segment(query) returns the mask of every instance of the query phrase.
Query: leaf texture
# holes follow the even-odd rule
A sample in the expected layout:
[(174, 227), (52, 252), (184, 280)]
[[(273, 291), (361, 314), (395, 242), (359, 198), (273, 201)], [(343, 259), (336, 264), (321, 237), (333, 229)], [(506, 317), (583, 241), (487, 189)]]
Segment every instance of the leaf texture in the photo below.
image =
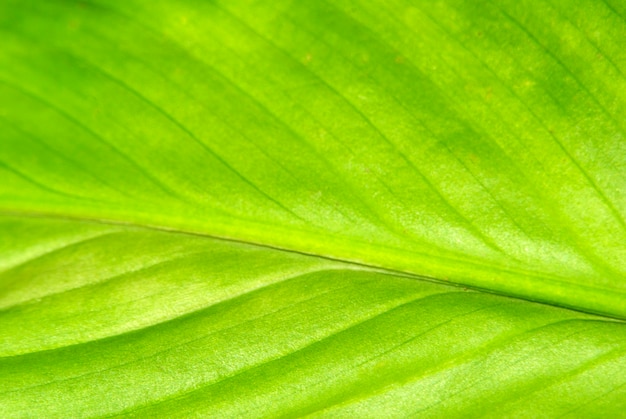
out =
[(626, 319), (626, 49), (626, 7), (613, 0), (512, 1), (408, 0), (363, 1), (139, 0), (2, 0), (0, 10), (0, 414), (10, 417), (171, 416), (304, 416), (370, 417), (393, 416), (620, 416), (625, 405)]

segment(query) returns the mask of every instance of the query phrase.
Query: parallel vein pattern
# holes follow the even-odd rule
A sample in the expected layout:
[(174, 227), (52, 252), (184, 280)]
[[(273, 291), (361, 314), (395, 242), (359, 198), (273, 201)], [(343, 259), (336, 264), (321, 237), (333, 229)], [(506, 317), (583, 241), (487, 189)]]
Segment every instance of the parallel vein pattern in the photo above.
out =
[(626, 88), (626, 6), (615, 0), (306, 0), (3, 0), (0, 4), (0, 417), (306, 417), (494, 417), (623, 416), (626, 405)]

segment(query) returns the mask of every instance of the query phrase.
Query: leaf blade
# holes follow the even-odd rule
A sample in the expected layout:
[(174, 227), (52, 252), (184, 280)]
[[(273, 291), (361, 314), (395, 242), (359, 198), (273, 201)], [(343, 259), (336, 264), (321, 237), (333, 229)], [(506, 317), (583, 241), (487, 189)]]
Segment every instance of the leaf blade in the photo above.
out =
[[(619, 44), (626, 32), (622, 10), (608, 2), (518, 2), (495, 0), (480, 5), (457, 1), (294, 2), (210, 1), (7, 2), (0, 5), (0, 232), (0, 363), (3, 367), (0, 409), (7, 415), (195, 415), (204, 414), (272, 416), (488, 415), (622, 413), (623, 324), (608, 317), (625, 319), (626, 183), (624, 127), (626, 56)], [(446, 286), (441, 281), (603, 315), (604, 318)], [(32, 399), (52, 400), (48, 405), (32, 406)]]

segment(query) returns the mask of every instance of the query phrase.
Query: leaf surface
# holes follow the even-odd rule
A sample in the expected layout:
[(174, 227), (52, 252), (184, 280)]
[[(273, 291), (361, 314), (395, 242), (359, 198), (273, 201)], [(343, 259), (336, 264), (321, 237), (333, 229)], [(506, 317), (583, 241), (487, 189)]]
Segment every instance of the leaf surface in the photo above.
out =
[(625, 8), (609, 1), (335, 1), (69, 1), (3, 1), (0, 5), (0, 407), (3, 416), (199, 415), (244, 416), (370, 416), (591, 415), (600, 411), (621, 415), (625, 398), (626, 330), (620, 319), (626, 318), (626, 118)]

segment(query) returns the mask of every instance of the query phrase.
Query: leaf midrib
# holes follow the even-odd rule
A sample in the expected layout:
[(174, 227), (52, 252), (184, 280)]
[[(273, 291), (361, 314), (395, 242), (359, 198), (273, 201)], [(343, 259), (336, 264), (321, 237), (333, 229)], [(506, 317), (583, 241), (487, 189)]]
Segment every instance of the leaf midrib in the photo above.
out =
[[(0, 208), (0, 216), (64, 220), (72, 222), (91, 223), (114, 226), (119, 226), (165, 233), (194, 236), (254, 246), (342, 263), (362, 271), (373, 271), (391, 275), (463, 288), (490, 294), (499, 295), (555, 307), (560, 307), (579, 312), (598, 316), (602, 318), (623, 321), (624, 319), (619, 314), (593, 311), (583, 307), (559, 303), (538, 298), (529, 298), (513, 292), (509, 293), (454, 280), (416, 273), (409, 270), (372, 263), (355, 258), (334, 256), (328, 253), (318, 253), (314, 251), (276, 243), (271, 243), (271, 238), (267, 241), (246, 239), (244, 234), (221, 234), (204, 230), (188, 228), (160, 223), (150, 223), (118, 218), (94, 217), (83, 214), (72, 214), (19, 209), (12, 209)], [(563, 282), (563, 278), (550, 276), (539, 272), (500, 268), (496, 265), (480, 264), (473, 260), (455, 259), (425, 254), (421, 255), (444, 261), (449, 260), (475, 266), (497, 272), (529, 276), (539, 279)], [(401, 252), (404, 250), (374, 244), (373, 249)], [(311, 238), (315, 233), (300, 230), (299, 232)], [(348, 242), (359, 242), (352, 239), (339, 238)], [(414, 251), (409, 251), (408, 254), (419, 254)], [(325, 234), (319, 238), (330, 237)], [(570, 286), (578, 285), (564, 282)], [(589, 288), (594, 291), (598, 288)]]

